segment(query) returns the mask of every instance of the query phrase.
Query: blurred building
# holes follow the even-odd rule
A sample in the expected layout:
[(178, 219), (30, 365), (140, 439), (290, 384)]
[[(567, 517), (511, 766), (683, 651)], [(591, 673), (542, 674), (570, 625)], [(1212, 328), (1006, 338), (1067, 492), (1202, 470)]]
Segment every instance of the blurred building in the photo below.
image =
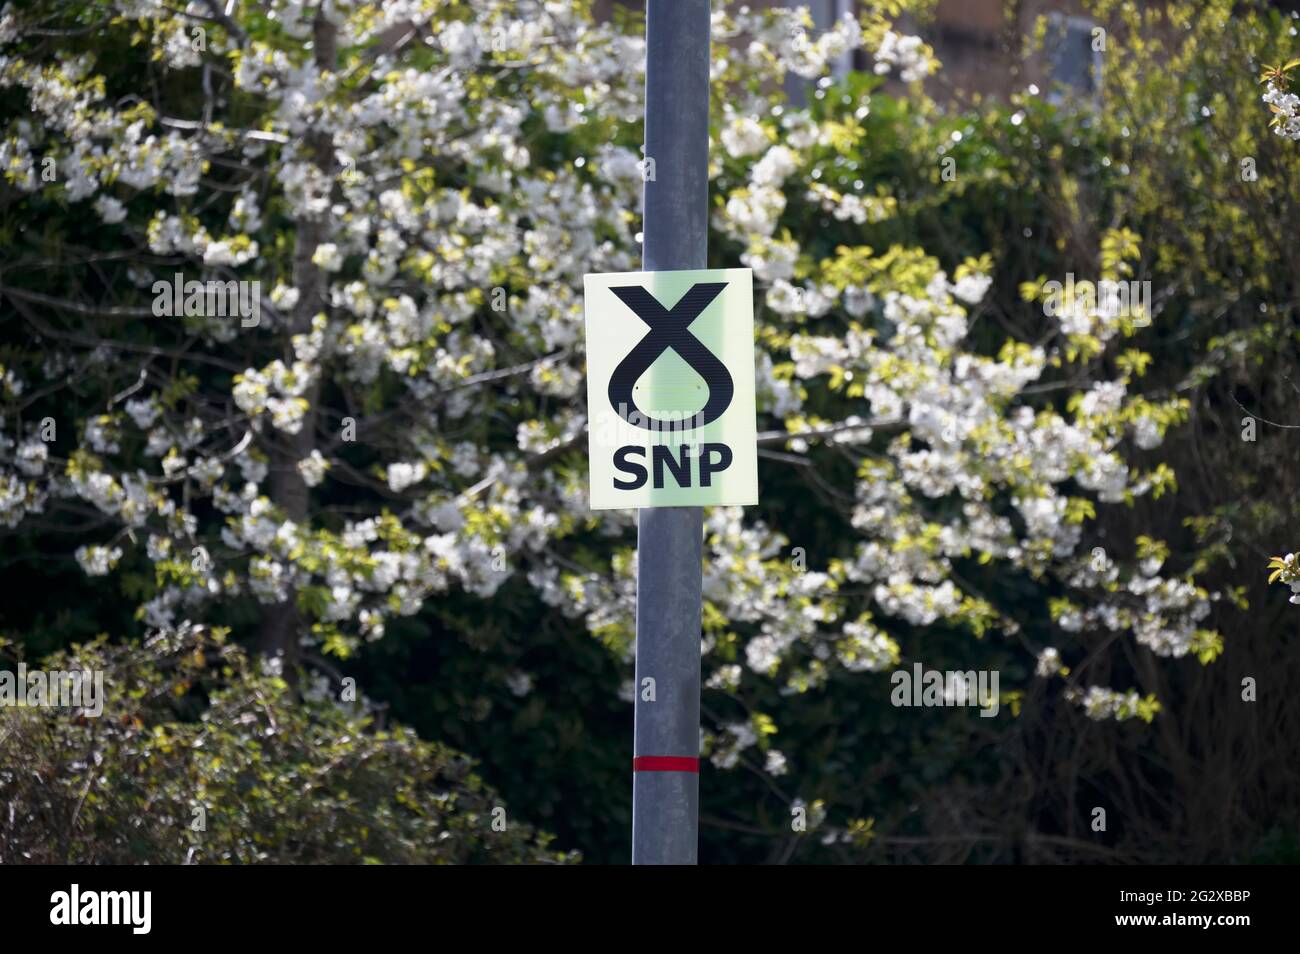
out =
[[(1035, 83), (1049, 96), (1057, 83), (1076, 96), (1096, 93), (1098, 70), (1103, 66), (1105, 37), (1095, 32), (1100, 26), (1088, 17), (1079, 0), (938, 0), (933, 19), (922, 25), (903, 21), (899, 28), (920, 34), (933, 48), (943, 67), (938, 77), (929, 82), (927, 89), (938, 100), (948, 100), (970, 93), (1001, 98)], [(808, 5), (816, 24), (823, 28), (860, 5), (859, 0), (743, 0), (750, 8)], [(1040, 16), (1045, 19), (1047, 28), (1042, 51), (1022, 62), (1022, 49)], [(614, 6), (644, 10), (644, 0), (595, 0), (596, 16), (607, 17)], [(860, 52), (837, 66), (837, 70), (870, 68), (866, 55)], [(1285, 0), (1274, 5), (1289, 11), (1300, 7), (1300, 0)]]

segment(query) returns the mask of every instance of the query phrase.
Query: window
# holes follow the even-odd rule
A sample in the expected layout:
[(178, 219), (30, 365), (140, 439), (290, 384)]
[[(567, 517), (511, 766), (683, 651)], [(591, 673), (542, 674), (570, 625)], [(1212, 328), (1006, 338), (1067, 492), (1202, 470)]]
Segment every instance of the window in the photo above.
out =
[(1089, 18), (1050, 13), (1047, 17), (1047, 27), (1044, 43), (1044, 50), (1048, 72), (1048, 100), (1057, 103), (1071, 93), (1087, 96), (1097, 96), (1106, 34)]

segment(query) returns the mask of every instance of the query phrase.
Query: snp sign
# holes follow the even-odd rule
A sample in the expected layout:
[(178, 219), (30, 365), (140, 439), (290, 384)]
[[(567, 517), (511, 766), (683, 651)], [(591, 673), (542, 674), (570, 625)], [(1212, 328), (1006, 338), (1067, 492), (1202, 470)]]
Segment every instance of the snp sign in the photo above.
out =
[(591, 509), (637, 508), (655, 506), (755, 505), (757, 500), (752, 274), (749, 268), (596, 274), (585, 276), (585, 290)]

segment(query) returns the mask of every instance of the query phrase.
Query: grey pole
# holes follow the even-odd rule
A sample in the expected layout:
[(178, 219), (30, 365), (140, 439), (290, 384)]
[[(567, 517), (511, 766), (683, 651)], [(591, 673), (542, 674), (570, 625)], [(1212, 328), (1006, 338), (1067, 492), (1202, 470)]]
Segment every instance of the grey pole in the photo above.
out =
[[(701, 608), (703, 513), (701, 507), (641, 508), (638, 517), (637, 623), (632, 864), (693, 864), (697, 863)], [(643, 269), (647, 271), (705, 268), (707, 264), (707, 224), (710, 33), (710, 0), (647, 0), (645, 154), (654, 164), (654, 178), (644, 182)], [(644, 698), (647, 678), (654, 679), (654, 702)]]

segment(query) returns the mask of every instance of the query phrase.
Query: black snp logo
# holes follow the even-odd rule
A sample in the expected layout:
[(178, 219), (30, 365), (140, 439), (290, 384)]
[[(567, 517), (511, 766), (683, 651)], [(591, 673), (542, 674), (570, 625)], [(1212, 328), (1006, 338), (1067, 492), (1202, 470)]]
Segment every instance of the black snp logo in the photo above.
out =
[[(639, 284), (609, 288), (650, 330), (614, 368), (607, 390), (609, 402), (620, 417), (632, 426), (653, 432), (675, 434), (702, 427), (720, 418), (731, 404), (735, 385), (726, 365), (690, 331), (690, 327), (727, 286), (727, 283), (695, 283), (671, 309), (666, 308)], [(699, 445), (698, 468), (691, 468), (693, 444), (643, 446), (632, 444), (619, 447), (614, 454), (614, 466), (629, 478), (612, 480), (615, 489), (634, 490), (644, 486), (651, 476), (642, 460), (651, 455), (654, 488), (664, 488), (668, 473), (679, 487), (691, 487), (696, 469), (700, 487), (711, 487), (714, 475), (727, 469), (733, 460), (732, 450), (725, 443), (710, 442)], [(702, 410), (690, 416), (662, 419), (638, 406), (634, 392), (636, 381), (670, 348), (704, 380), (709, 394)]]

